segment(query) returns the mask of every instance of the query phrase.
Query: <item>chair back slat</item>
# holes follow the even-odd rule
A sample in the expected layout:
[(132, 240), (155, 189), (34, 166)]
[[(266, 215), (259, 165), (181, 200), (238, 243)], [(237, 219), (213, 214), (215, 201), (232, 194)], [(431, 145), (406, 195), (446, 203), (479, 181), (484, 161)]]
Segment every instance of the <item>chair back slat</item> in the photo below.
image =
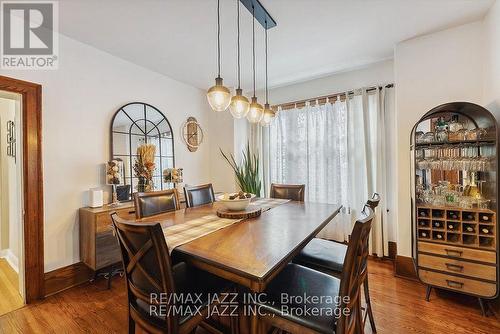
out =
[(173, 211), (181, 209), (180, 208), (179, 198), (178, 194), (177, 189), (170, 189), (168, 190), (151, 192), (141, 193), (134, 193), (134, 201), (136, 213), (136, 218), (140, 219), (141, 218), (148, 217), (156, 215)]
[(374, 215), (373, 209), (367, 204), (363, 211), (363, 216), (357, 220), (352, 231), (351, 238), (347, 250), (342, 271), (339, 295), (340, 297), (340, 308), (344, 311), (337, 321), (337, 327), (340, 333), (362, 332), (362, 327), (360, 301), (360, 289), (364, 272), (366, 268), (366, 264), (369, 252), (368, 247), (368, 240)]
[(298, 185), (288, 184), (276, 184), (271, 184), (270, 195), (271, 198), (286, 199), (297, 201), (304, 201), (305, 191), (305, 184)]
[(371, 209), (375, 211), (379, 204), (381, 199), (380, 195), (376, 192), (372, 194), (372, 196), (367, 202)]
[[(151, 324), (159, 319), (145, 310), (145, 306), (158, 305), (157, 301), (150, 296), (156, 296), (159, 300), (161, 295), (175, 293), (175, 286), (172, 271), (172, 264), (160, 223), (143, 223), (127, 222), (113, 212), (112, 216), (113, 227), (120, 246), (125, 273), (129, 305), (145, 319), (151, 318)], [(165, 319), (165, 327), (171, 332), (176, 332), (178, 328), (178, 316), (169, 314)], [(168, 308), (174, 304), (169, 297), (161, 302)]]
[(184, 186), (184, 193), (186, 201), (186, 206), (190, 208), (190, 207), (194, 207), (209, 204), (215, 202), (215, 197), (212, 184), (207, 184), (195, 186)]

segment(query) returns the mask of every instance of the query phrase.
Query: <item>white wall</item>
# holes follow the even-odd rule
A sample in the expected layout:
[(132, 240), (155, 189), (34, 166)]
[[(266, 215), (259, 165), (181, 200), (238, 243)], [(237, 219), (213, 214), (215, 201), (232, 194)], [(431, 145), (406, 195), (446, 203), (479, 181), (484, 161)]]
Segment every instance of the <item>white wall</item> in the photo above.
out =
[(494, 113), (498, 120), (500, 117), (500, 1), (496, 1), (496, 2), (487, 15), (484, 20), (484, 39), (485, 43), (484, 66), (484, 82), (483, 103), (486, 108)]
[(393, 83), (394, 78), (393, 61), (389, 60), (376, 63), (354, 70), (337, 73), (332, 75), (291, 85), (274, 88), (270, 90), (269, 94), (272, 104), (277, 104), (299, 100), (341, 92), (359, 88), (384, 84)]
[(229, 110), (222, 112), (216, 112), (210, 111), (209, 122), (208, 128), (211, 130), (209, 134), (210, 142), (210, 162), (209, 166), (210, 172), (210, 181), (213, 185), (215, 192), (231, 192), (235, 190), (235, 179), (233, 171), (220, 153), (220, 149), (222, 149), (226, 155), (235, 154), (236, 150), (234, 145), (236, 138), (238, 138), (238, 132), (235, 128), (235, 122)]
[(482, 22), (476, 22), (399, 43), (395, 48), (395, 54), (396, 114), (397, 143), (396, 162), (396, 189), (397, 197), (398, 255), (411, 256), (410, 165), (410, 135), (413, 125), (418, 121), (420, 117), (432, 108), (443, 103), (455, 101), (466, 101), (480, 104), (483, 91), (483, 78), (482, 65), (483, 61)]
[[(181, 83), (66, 37), (60, 35), (60, 65), (57, 71), (0, 71), (2, 75), (38, 83), (43, 86), (42, 108), (45, 227), (45, 272), (80, 261), (79, 254), (78, 209), (86, 204), (86, 192), (89, 188), (99, 186), (103, 179), (101, 166), (109, 159), (109, 129), (111, 118), (118, 107), (129, 102), (138, 101), (148, 102), (163, 112), (172, 124), (174, 134), (176, 166), (184, 168), (184, 179), (186, 183), (201, 183), (210, 181), (209, 157), (210, 151), (209, 108), (203, 91)], [(207, 134), (206, 142), (194, 153), (189, 152), (179, 137), (180, 126), (188, 116), (196, 117)]]

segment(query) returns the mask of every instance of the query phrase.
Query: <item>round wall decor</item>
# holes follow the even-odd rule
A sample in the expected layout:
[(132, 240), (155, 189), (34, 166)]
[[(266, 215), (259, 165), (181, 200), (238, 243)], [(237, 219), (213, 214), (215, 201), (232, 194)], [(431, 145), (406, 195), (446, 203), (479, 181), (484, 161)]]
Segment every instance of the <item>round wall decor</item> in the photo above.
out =
[(194, 117), (189, 117), (184, 123), (182, 127), (182, 138), (187, 147), (190, 152), (195, 152), (202, 143), (204, 138), (203, 130), (200, 125)]

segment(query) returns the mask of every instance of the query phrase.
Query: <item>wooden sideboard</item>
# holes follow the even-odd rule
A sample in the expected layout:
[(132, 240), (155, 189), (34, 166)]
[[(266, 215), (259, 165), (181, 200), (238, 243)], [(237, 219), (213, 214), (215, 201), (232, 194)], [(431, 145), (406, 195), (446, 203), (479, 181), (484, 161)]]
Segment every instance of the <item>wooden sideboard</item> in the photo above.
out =
[(92, 208), (86, 207), (79, 210), (80, 251), (80, 255), (82, 262), (95, 272), (99, 270), (120, 262), (121, 262), (121, 255), (117, 240), (113, 234), (110, 214), (116, 211), (119, 216), (125, 219), (135, 220), (135, 209), (132, 201), (115, 206), (106, 205), (99, 208)]
[[(129, 220), (135, 220), (135, 209), (133, 200), (128, 202), (124, 202), (116, 206), (105, 205), (97, 208), (84, 207), (79, 209), (80, 253), (81, 261), (89, 267), (94, 273), (102, 269), (121, 262), (121, 255), (117, 240), (113, 234), (110, 214), (116, 211), (119, 217)], [(181, 204), (181, 208), (185, 208), (185, 201), (184, 196), (180, 194), (179, 199)]]

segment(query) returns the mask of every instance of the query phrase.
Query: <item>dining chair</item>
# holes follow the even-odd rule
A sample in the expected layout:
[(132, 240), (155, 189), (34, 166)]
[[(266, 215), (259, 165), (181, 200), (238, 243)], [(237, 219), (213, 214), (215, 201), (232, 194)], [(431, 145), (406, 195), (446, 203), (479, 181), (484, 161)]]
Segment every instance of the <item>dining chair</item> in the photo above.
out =
[(186, 205), (188, 208), (193, 207), (209, 204), (215, 202), (215, 197), (212, 184), (211, 183), (202, 185), (194, 186), (184, 186), (184, 193), (186, 201)]
[(203, 322), (206, 318), (213, 301), (221, 300), (222, 294), (230, 292), (233, 288), (230, 282), (184, 263), (172, 264), (168, 249), (160, 223), (142, 223), (128, 222), (118, 216), (116, 212), (111, 215), (114, 230), (120, 246), (125, 273), (128, 301), (129, 333), (135, 333), (136, 325), (150, 333), (176, 333), (185, 334), (193, 332), (201, 324), (205, 329), (210, 328)]
[(179, 198), (178, 194), (177, 189), (169, 189), (169, 190), (149, 192), (139, 192), (134, 194), (134, 201), (136, 214), (136, 218), (139, 219), (164, 213), (173, 211), (181, 209), (180, 208)]
[(299, 185), (285, 184), (278, 184), (272, 183), (270, 190), (270, 198), (287, 199), (304, 202), (305, 186), (304, 184)]
[[(346, 257), (348, 246), (339, 242), (317, 238), (313, 238), (303, 249), (298, 256), (294, 258), (293, 262), (313, 269), (318, 270), (337, 277), (341, 277), (345, 267)], [(363, 286), (366, 306), (366, 312), (363, 317), (363, 326), (368, 316), (373, 333), (376, 332), (376, 327), (372, 309), (369, 291), (367, 261), (365, 261), (361, 275), (361, 282)], [(374, 211), (379, 204), (381, 198), (378, 193), (374, 193), (371, 198), (367, 201), (366, 205)], [(368, 238), (367, 243), (366, 247), (368, 247)], [(352, 233), (351, 238), (352, 241)]]
[[(336, 333), (363, 333), (360, 302), (360, 285), (368, 254), (368, 239), (374, 214), (374, 212), (369, 206), (365, 206), (361, 218), (356, 221), (352, 232), (351, 241), (348, 246), (344, 263), (344, 269), (340, 278), (294, 263), (290, 263), (271, 281), (266, 289), (262, 300), (256, 302), (257, 310), (255, 310), (260, 320), (282, 330), (292, 333), (312, 332), (329, 334)], [(304, 295), (308, 297), (308, 301), (305, 301)], [(306, 313), (304, 309), (310, 309)], [(295, 312), (291, 310), (302, 310)]]

